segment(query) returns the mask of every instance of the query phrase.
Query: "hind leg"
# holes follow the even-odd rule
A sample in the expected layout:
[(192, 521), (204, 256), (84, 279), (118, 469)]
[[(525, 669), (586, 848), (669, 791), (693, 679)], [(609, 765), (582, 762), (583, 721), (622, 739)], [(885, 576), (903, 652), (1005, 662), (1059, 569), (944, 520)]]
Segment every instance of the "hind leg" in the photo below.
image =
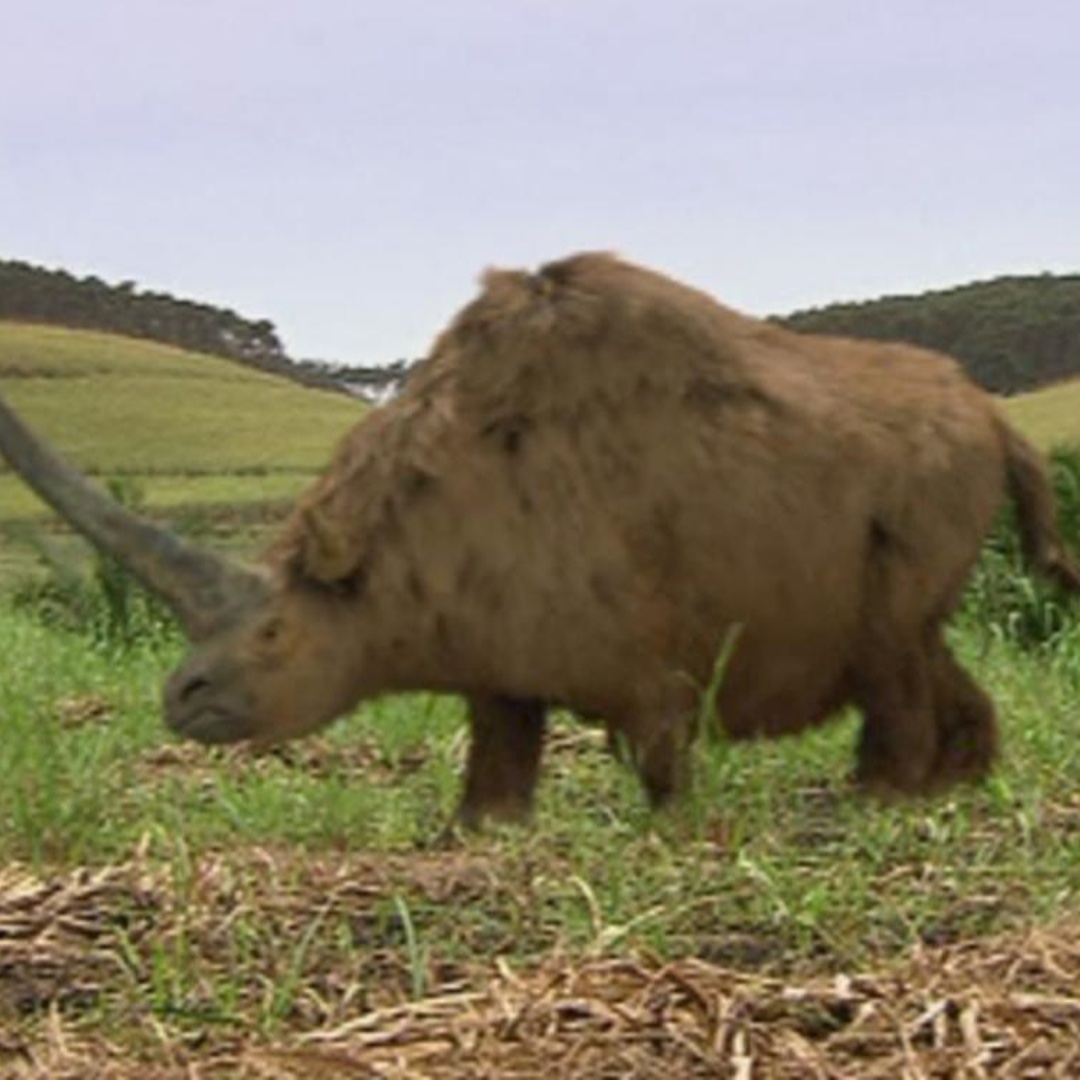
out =
[(995, 711), (991, 700), (957, 661), (943, 641), (938, 641), (931, 654), (931, 668), (939, 744), (932, 776), (933, 787), (941, 791), (957, 783), (981, 780), (987, 775), (997, 756), (999, 738)]
[(855, 779), (859, 785), (874, 794), (919, 794), (928, 790), (938, 752), (938, 727), (935, 716), (931, 675), (923, 650), (914, 646), (907, 649), (878, 654), (862, 665), (855, 675), (853, 698), (864, 714)]
[(464, 795), (458, 812), (459, 821), (468, 828), (478, 827), (485, 818), (509, 822), (522, 822), (530, 816), (539, 770), (546, 724), (546, 710), (542, 702), (496, 697), (473, 697), (468, 700), (471, 734), (466, 770)]

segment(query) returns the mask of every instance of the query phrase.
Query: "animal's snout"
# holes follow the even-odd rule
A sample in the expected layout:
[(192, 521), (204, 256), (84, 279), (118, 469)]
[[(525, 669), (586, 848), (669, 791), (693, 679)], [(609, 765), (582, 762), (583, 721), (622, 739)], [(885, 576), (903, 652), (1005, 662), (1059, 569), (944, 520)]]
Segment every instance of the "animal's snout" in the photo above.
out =
[(164, 695), (166, 718), (171, 726), (175, 726), (173, 720), (198, 705), (198, 698), (207, 696), (211, 684), (209, 679), (203, 671), (180, 668), (167, 681)]
[(191, 665), (180, 668), (166, 683), (164, 694), (164, 713), (167, 726), (176, 733), (203, 743), (228, 743), (248, 738), (252, 735), (250, 712), (242, 696), (217, 684), (203, 667)]
[(175, 691), (175, 696), (178, 703), (184, 705), (190, 704), (195, 697), (209, 688), (210, 682), (206, 677), (199, 675), (194, 675), (180, 681)]

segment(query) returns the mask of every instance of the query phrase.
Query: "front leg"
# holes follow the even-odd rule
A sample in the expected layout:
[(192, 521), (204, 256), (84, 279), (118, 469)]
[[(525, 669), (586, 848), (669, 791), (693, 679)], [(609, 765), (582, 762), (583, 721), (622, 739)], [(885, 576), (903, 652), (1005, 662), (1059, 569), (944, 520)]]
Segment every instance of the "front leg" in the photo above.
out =
[(651, 807), (658, 810), (687, 795), (691, 787), (691, 746), (695, 732), (692, 717), (684, 707), (671, 706), (665, 710), (621, 717), (608, 722), (608, 745), (620, 755), (628, 758), (641, 782)]
[(499, 697), (471, 697), (467, 699), (471, 729), (471, 742), (468, 755), (463, 798), (457, 816), (465, 827), (476, 828), (486, 818), (507, 822), (522, 822), (530, 816), (539, 769), (546, 724), (546, 710), (543, 703), (534, 700)]
[(662, 809), (673, 801), (688, 794), (691, 786), (690, 747), (691, 741), (688, 724), (676, 724), (650, 733), (633, 747), (635, 767), (651, 806), (655, 810)]

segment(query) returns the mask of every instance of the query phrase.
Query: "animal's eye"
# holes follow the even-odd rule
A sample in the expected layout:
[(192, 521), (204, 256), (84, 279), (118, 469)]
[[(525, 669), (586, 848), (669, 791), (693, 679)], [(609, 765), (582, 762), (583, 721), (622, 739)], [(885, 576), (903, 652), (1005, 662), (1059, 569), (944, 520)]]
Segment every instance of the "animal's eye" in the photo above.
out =
[(283, 632), (283, 621), (279, 618), (275, 618), (268, 621), (261, 626), (259, 632), (259, 638), (261, 644), (268, 645), (273, 645), (279, 640)]

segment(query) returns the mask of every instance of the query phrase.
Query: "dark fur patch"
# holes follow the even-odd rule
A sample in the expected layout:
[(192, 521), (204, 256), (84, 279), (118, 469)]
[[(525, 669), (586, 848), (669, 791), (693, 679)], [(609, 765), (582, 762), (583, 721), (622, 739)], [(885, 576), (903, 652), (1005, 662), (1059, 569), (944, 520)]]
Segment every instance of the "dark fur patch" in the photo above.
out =
[(406, 496), (414, 499), (430, 491), (435, 483), (435, 478), (429, 473), (415, 466), (411, 466), (405, 470), (401, 483), (402, 489)]
[(453, 640), (451, 634), (450, 623), (445, 613), (438, 611), (434, 613), (433, 624), (436, 642), (439, 648), (443, 653), (449, 653), (453, 647)]
[(504, 419), (486, 426), (482, 431), (482, 435), (491, 440), (509, 457), (517, 456), (521, 449), (531, 424), (526, 418), (519, 416)]
[(406, 577), (406, 587), (412, 600), (418, 603), (422, 604), (426, 602), (428, 597), (427, 590), (423, 581), (416, 571), (415, 567), (410, 567), (407, 572)]
[(713, 412), (728, 408), (755, 405), (777, 412), (780, 407), (778, 403), (754, 385), (723, 381), (698, 377), (690, 380), (683, 392), (683, 402), (703, 412)]
[(476, 552), (467, 549), (458, 565), (454, 583), (455, 591), (459, 594), (468, 594), (474, 588), (478, 575), (480, 562)]
[(285, 564), (288, 577), (288, 588), (300, 591), (305, 591), (322, 596), (350, 601), (359, 600), (365, 591), (367, 581), (367, 570), (366, 565), (359, 566), (347, 577), (331, 581), (326, 581), (311, 577), (305, 572), (300, 560), (294, 558)]
[(870, 522), (869, 535), (869, 546), (872, 551), (881, 551), (890, 547), (893, 545), (893, 540), (891, 535), (882, 522), (873, 517)]

